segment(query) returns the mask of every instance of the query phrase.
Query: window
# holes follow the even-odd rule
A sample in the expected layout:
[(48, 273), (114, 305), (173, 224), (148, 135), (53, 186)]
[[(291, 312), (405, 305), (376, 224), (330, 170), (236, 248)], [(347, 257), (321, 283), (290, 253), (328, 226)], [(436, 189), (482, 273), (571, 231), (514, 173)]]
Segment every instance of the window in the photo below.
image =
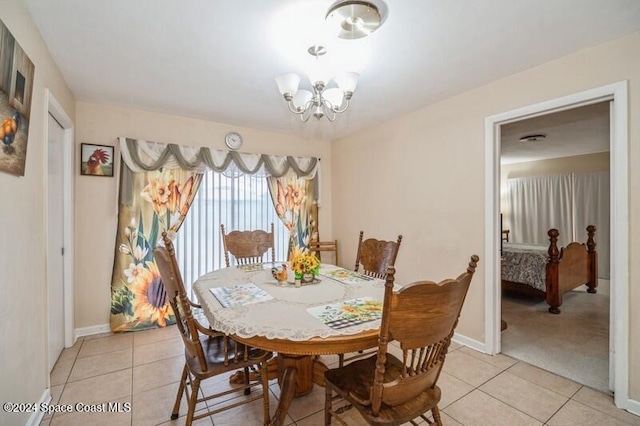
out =
[(286, 260), (289, 240), (289, 232), (276, 214), (269, 191), (266, 178), (243, 174), (237, 177), (228, 177), (220, 173), (209, 170), (205, 174), (197, 194), (184, 222), (177, 235), (175, 243), (177, 257), (188, 292), (190, 292), (192, 283), (200, 276), (207, 272), (224, 267), (224, 254), (219, 225), (224, 223), (226, 231), (259, 229), (270, 230), (270, 224), (274, 223), (275, 237), (276, 260)]

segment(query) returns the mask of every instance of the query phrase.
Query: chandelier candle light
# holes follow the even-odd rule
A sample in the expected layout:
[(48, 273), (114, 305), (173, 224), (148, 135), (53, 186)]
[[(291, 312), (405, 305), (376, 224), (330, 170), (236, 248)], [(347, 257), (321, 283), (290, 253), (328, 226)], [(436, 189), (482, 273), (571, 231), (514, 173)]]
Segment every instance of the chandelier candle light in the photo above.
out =
[[(312, 87), (312, 91), (302, 89), (298, 90), (301, 77), (294, 73), (286, 73), (275, 78), (280, 92), (283, 96), (291, 112), (300, 116), (301, 121), (306, 122), (313, 116), (318, 120), (325, 117), (332, 122), (336, 119), (337, 114), (342, 113), (347, 110), (356, 87), (359, 74), (352, 72), (345, 72), (336, 76), (334, 80), (338, 87), (327, 88), (329, 81), (321, 77), (308, 76)], [(324, 46), (313, 46), (308, 49), (309, 54), (317, 58), (327, 53)]]

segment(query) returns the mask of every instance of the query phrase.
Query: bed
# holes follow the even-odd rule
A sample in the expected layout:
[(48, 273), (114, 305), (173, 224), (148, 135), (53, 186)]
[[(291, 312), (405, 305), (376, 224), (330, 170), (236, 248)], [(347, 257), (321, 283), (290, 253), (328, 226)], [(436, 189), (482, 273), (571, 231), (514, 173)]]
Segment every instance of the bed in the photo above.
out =
[(550, 229), (547, 233), (550, 243), (548, 247), (508, 243), (504, 243), (502, 249), (501, 269), (503, 290), (523, 292), (543, 296), (549, 306), (549, 313), (559, 314), (563, 294), (583, 285), (587, 285), (589, 293), (596, 293), (598, 282), (596, 244), (594, 238), (596, 227), (591, 225), (586, 228), (587, 232), (586, 243), (572, 242), (559, 250), (557, 243), (559, 233), (558, 229)]

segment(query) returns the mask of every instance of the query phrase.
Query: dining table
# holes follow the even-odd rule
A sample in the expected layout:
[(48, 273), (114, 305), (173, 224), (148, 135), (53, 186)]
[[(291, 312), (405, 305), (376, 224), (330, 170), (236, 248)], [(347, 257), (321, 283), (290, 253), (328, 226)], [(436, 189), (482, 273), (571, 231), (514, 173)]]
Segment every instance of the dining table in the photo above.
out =
[(311, 283), (296, 285), (292, 278), (286, 282), (277, 282), (271, 268), (282, 268), (281, 263), (252, 265), (234, 266), (211, 271), (198, 278), (193, 285), (194, 292), (212, 329), (225, 333), (237, 341), (252, 347), (275, 352), (276, 356), (269, 361), (269, 379), (278, 379), (281, 390), (278, 410), (287, 410), (292, 398), (308, 394), (313, 388), (314, 384), (324, 386), (324, 372), (328, 368), (317, 355), (338, 354), (360, 351), (377, 346), (385, 281), (329, 264), (322, 264), (315, 280)]

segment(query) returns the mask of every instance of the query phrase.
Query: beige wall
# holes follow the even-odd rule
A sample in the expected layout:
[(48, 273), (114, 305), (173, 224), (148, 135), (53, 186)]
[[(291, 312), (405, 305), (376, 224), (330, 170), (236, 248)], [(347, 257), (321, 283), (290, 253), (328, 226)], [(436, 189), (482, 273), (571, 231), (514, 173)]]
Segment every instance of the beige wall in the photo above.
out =
[[(484, 254), (485, 164), (485, 117), (624, 80), (629, 80), (629, 133), (630, 259), (636, 259), (640, 250), (640, 153), (640, 65), (640, 32), (630, 36), (571, 55), (481, 87), (332, 143), (333, 179), (341, 184), (333, 187), (333, 215), (341, 220), (334, 220), (333, 235), (344, 243), (341, 255), (346, 259), (354, 259), (358, 230), (384, 239), (401, 232), (404, 236), (397, 263), (399, 282), (405, 282), (425, 278), (437, 280), (454, 276), (463, 271), (470, 255), (476, 253), (481, 256), (481, 262), (471, 287), (457, 332), (479, 341), (484, 341), (485, 273)], [(630, 302), (630, 398), (640, 401), (640, 262), (629, 264), (630, 290), (626, 297)]]
[[(330, 143), (326, 141), (304, 139), (294, 136), (187, 118), (90, 103), (78, 102), (76, 107), (77, 131), (76, 144), (85, 142), (115, 146), (117, 137), (124, 136), (162, 142), (227, 149), (224, 143), (224, 135), (230, 131), (236, 131), (242, 134), (244, 141), (242, 152), (321, 157), (322, 170), (320, 224), (324, 236), (331, 237), (331, 172)], [(75, 328), (102, 326), (109, 323), (110, 289), (117, 221), (116, 178), (80, 176), (78, 170), (76, 182), (76, 253), (75, 286)]]
[[(46, 331), (46, 262), (45, 215), (47, 149), (44, 136), (47, 120), (47, 108), (45, 104), (45, 88), (49, 89), (65, 110), (69, 117), (74, 118), (75, 106), (73, 97), (52, 60), (38, 32), (23, 6), (23, 1), (2, 1), (0, 9), (0, 18), (35, 65), (34, 85), (29, 130), (25, 175), (21, 177), (0, 173), (0, 225), (0, 288), (2, 292), (0, 299), (0, 395), (0, 401), (35, 402), (39, 400), (48, 386), (48, 351)], [(30, 414), (10, 414), (0, 411), (0, 425), (25, 424)]]

